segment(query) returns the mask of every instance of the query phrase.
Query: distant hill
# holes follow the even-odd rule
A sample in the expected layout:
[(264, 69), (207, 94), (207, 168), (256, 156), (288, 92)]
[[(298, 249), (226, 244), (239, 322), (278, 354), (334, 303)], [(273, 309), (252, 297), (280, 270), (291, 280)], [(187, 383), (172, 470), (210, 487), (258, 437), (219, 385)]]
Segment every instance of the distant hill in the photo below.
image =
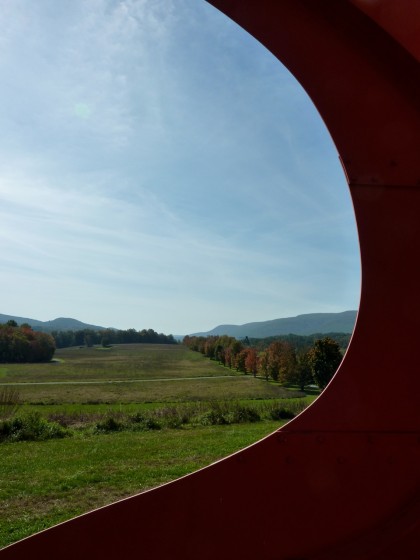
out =
[(1, 314), (0, 315), (0, 324), (3, 324), (10, 320), (14, 320), (19, 325), (26, 323), (36, 330), (45, 332), (58, 331), (66, 331), (71, 330), (75, 331), (80, 330), (89, 329), (97, 331), (100, 330), (105, 330), (105, 327), (87, 324), (72, 318), (58, 318), (48, 321), (41, 321), (33, 319)]
[(264, 338), (272, 336), (291, 334), (304, 335), (310, 335), (316, 333), (351, 333), (354, 328), (357, 312), (352, 310), (339, 313), (316, 313), (299, 315), (295, 317), (283, 318), (260, 322), (254, 322), (241, 325), (220, 325), (207, 332), (193, 333), (192, 336), (228, 335), (239, 339), (247, 337), (252, 338)]

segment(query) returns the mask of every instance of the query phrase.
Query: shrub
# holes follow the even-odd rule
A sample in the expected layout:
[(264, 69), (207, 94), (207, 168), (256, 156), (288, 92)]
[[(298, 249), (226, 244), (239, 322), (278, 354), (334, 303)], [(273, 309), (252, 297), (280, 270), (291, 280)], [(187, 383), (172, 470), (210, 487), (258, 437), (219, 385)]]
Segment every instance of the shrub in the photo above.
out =
[(161, 424), (154, 419), (152, 418), (148, 418), (144, 421), (143, 425), (145, 430), (159, 430), (162, 428)]
[(200, 423), (204, 425), (227, 425), (233, 423), (233, 415), (228, 403), (224, 402), (214, 401), (210, 403), (210, 409), (202, 414), (199, 418)]
[(295, 413), (290, 410), (280, 406), (281, 407), (272, 408), (270, 412), (270, 418), (273, 420), (282, 420), (291, 419), (295, 417)]
[(267, 403), (263, 409), (264, 417), (274, 420), (288, 420), (293, 418), (302, 411), (308, 406), (308, 402), (304, 399), (288, 399), (287, 405), (283, 402), (274, 401), (271, 403)]
[(163, 408), (155, 411), (154, 414), (165, 426), (169, 428), (176, 429), (190, 422), (193, 413), (192, 409), (184, 406), (167, 406)]
[(123, 429), (124, 427), (123, 423), (112, 416), (108, 416), (108, 417), (101, 421), (96, 424), (96, 431), (106, 433), (119, 431)]
[(237, 423), (257, 422), (261, 420), (261, 416), (257, 409), (254, 407), (231, 401), (214, 401), (210, 403), (210, 409), (201, 414), (198, 419), (199, 423), (206, 425), (227, 425)]
[(142, 423), (145, 421), (146, 417), (143, 412), (136, 412), (130, 416), (130, 421), (133, 423)]
[(251, 423), (260, 421), (261, 417), (257, 410), (251, 407), (237, 404), (233, 411), (233, 423), (245, 423), (249, 422)]
[(141, 412), (136, 412), (129, 417), (129, 421), (135, 425), (130, 428), (137, 431), (158, 430), (162, 428), (161, 424), (155, 419), (154, 420), (153, 416), (147, 415)]
[(224, 425), (229, 424), (229, 422), (225, 415), (216, 413), (215, 411), (207, 411), (199, 417), (199, 422), (203, 425)]
[(55, 422), (49, 422), (43, 418), (39, 413), (31, 413), (23, 416), (18, 416), (12, 419), (0, 422), (0, 441), (3, 442), (7, 441), (11, 442), (16, 441), (35, 441), (46, 440), (56, 438), (62, 438), (68, 436), (70, 432)]

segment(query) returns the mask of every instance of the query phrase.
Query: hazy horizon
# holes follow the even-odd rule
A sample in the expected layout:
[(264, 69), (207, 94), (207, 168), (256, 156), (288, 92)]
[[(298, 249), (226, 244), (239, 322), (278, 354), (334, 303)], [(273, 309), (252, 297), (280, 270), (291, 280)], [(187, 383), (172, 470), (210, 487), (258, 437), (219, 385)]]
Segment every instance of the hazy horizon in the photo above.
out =
[[(330, 313), (319, 312), (319, 313), (314, 312), (309, 314), (302, 314), (285, 317), (279, 317), (258, 321), (246, 321), (240, 324), (228, 323), (219, 323), (210, 328), (205, 330), (199, 329), (195, 331), (183, 332), (165, 332), (161, 334), (171, 335), (171, 334), (177, 337), (200, 333), (210, 332), (213, 330), (222, 326), (236, 327), (240, 327), (251, 324), (260, 323), (270, 323), (282, 320), (294, 319), (300, 317), (308, 315), (323, 315), (325, 314), (330, 315)], [(19, 327), (21, 323), (19, 321), (26, 320), (44, 323), (53, 322), (59, 320), (67, 320), (80, 322), (84, 325), (88, 325), (106, 329), (127, 330), (134, 327), (128, 327), (124, 329), (117, 329), (112, 325), (97, 325), (89, 321), (85, 322), (81, 322), (77, 317), (55, 317), (42, 321), (34, 317), (11, 315), (0, 313), (0, 316), (3, 316), (12, 318), (18, 322)], [(357, 310), (343, 310), (334, 314), (353, 313), (357, 314)], [(145, 326), (142, 328), (146, 329), (149, 327)], [(140, 331), (143, 329), (134, 329)]]

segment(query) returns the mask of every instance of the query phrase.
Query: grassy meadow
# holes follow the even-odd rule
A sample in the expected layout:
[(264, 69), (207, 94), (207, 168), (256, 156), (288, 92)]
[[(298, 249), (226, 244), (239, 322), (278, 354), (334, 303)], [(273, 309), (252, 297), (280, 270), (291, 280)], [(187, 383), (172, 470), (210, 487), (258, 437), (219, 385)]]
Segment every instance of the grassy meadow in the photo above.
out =
[(14, 395), (16, 407), (0, 402), (0, 419), (2, 426), (0, 474), (0, 547), (79, 514), (172, 480), (211, 463), (252, 443), (270, 433), (310, 403), (315, 397), (228, 369), (180, 345), (116, 345), (110, 349), (77, 347), (57, 350), (53, 362), (46, 364), (1, 364), (0, 369), (0, 393)]

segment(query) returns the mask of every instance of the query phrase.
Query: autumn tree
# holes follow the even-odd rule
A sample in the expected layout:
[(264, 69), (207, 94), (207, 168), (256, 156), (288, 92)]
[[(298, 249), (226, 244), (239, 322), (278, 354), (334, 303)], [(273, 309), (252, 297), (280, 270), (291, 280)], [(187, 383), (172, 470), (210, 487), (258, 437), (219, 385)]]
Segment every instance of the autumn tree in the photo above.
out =
[(234, 356), (232, 350), (232, 349), (229, 345), (228, 347), (224, 349), (224, 353), (225, 365), (229, 367), (230, 368), (232, 368), (234, 361)]
[(208, 336), (204, 344), (204, 352), (206, 357), (213, 359), (215, 358), (216, 348), (216, 344), (217, 338), (215, 337), (210, 336), (209, 338)]
[(247, 352), (246, 356), (245, 363), (246, 370), (250, 373), (252, 373), (254, 377), (256, 377), (258, 369), (258, 357), (255, 348), (249, 347), (251, 348), (247, 348)]
[(279, 340), (270, 344), (267, 350), (267, 367), (269, 375), (276, 381), (287, 381), (287, 376), (293, 372), (296, 362), (296, 358), (294, 348), (287, 342)]
[(305, 387), (313, 382), (313, 378), (310, 358), (311, 354), (309, 350), (298, 352), (296, 358), (296, 364), (292, 375), (290, 381), (298, 385), (301, 391), (304, 391)]
[(243, 350), (243, 346), (242, 342), (233, 338), (230, 344), (231, 351), (233, 356), (233, 362), (236, 363), (236, 356)]
[(244, 372), (242, 373), (247, 373), (246, 362), (248, 351), (247, 347), (246, 349), (242, 349), (236, 356), (236, 360), (235, 363), (237, 371)]
[(28, 326), (17, 327), (10, 324), (0, 325), (0, 362), (5, 363), (45, 362), (50, 361), (54, 355), (55, 345), (54, 339), (49, 335), (45, 333), (34, 331)]
[(259, 353), (258, 358), (259, 370), (265, 378), (267, 382), (269, 380), (268, 361), (268, 353), (267, 351), (263, 351)]
[(316, 341), (313, 347), (310, 351), (309, 359), (313, 377), (315, 382), (322, 391), (332, 378), (339, 366), (342, 360), (342, 355), (339, 346), (337, 342), (328, 337)]

